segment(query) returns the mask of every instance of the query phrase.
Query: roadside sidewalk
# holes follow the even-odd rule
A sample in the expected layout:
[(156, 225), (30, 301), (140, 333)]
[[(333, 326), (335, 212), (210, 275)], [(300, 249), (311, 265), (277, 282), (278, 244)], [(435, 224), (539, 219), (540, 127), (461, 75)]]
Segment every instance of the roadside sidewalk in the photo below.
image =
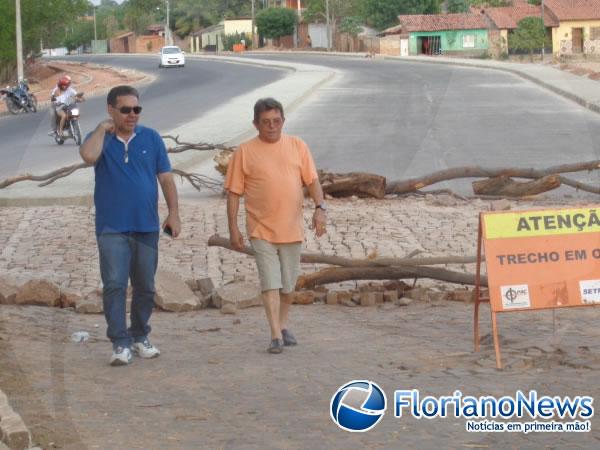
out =
[(545, 64), (504, 62), (494, 60), (436, 57), (412, 57), (383, 57), (387, 59), (402, 60), (434, 64), (446, 64), (498, 70), (512, 73), (533, 82), (562, 96), (576, 102), (582, 106), (600, 114), (600, 82), (566, 72)]

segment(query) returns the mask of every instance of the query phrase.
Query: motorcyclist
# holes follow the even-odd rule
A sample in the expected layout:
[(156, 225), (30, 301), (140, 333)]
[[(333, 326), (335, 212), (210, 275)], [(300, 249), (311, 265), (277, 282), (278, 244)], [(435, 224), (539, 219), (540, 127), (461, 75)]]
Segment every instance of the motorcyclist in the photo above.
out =
[[(67, 119), (67, 115), (63, 107), (75, 101), (82, 101), (84, 100), (71, 85), (72, 81), (70, 75), (62, 75), (59, 79), (51, 94), (52, 107), (51, 122), (52, 131), (48, 134), (53, 135), (58, 132), (58, 136), (62, 136), (64, 127)], [(57, 131), (57, 116), (60, 117), (60, 123)]]

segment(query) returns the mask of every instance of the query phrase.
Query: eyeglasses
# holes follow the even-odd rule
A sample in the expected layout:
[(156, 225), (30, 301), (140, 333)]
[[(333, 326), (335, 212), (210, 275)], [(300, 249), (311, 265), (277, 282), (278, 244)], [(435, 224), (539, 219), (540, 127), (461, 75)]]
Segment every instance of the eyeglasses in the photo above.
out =
[(133, 110), (134, 114), (138, 115), (140, 114), (142, 110), (142, 106), (138, 106), (132, 107), (125, 106), (118, 108), (118, 110), (121, 114), (127, 115), (131, 113)]

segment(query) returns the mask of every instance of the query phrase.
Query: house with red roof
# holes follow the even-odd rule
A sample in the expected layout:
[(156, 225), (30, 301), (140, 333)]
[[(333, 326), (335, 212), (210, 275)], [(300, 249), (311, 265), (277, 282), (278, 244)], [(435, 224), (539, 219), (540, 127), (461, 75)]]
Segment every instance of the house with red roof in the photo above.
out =
[(482, 14), (466, 13), (456, 14), (426, 15), (398, 15), (399, 25), (385, 30), (381, 35), (385, 37), (395, 36), (402, 40), (408, 40), (408, 54), (413, 55), (426, 54), (424, 55), (453, 54), (467, 56), (478, 56), (488, 51), (488, 31), (489, 25), (487, 19)]
[[(520, 21), (527, 17), (541, 17), (542, 13), (542, 9), (540, 5), (532, 5), (525, 2), (515, 2), (513, 6), (501, 7), (475, 7), (471, 8), (472, 12), (478, 12), (487, 17), (490, 23), (489, 35), (490, 45), (490, 52), (493, 56), (497, 57), (503, 54), (508, 54), (508, 37), (509, 33), (517, 29)], [(549, 9), (545, 7), (544, 12), (544, 24), (549, 38), (551, 37), (553, 29), (559, 26), (559, 21)]]
[(600, 55), (600, 0), (545, 0), (545, 6), (556, 18), (559, 23), (558, 27), (554, 28), (552, 32), (553, 51), (556, 56), (584, 54), (589, 55)]

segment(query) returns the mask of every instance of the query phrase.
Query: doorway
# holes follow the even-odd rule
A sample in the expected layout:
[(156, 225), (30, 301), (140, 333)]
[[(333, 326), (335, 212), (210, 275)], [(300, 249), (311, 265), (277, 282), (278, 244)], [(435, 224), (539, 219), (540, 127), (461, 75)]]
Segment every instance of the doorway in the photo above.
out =
[(442, 53), (441, 44), (441, 36), (420, 36), (417, 41), (418, 54), (431, 55), (439, 55)]
[(582, 53), (583, 51), (583, 28), (572, 28), (572, 52), (575, 53)]

